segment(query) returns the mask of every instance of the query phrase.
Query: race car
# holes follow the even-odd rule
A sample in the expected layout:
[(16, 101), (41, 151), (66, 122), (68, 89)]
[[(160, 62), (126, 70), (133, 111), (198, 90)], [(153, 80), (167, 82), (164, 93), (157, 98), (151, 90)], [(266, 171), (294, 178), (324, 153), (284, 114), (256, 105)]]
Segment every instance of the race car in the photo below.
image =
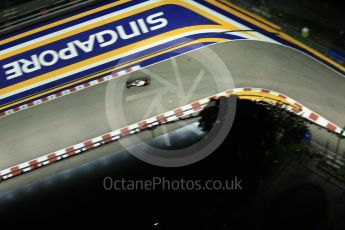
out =
[(127, 88), (138, 87), (146, 86), (151, 84), (151, 82), (150, 78), (146, 78), (148, 77), (142, 79), (128, 80), (126, 83)]

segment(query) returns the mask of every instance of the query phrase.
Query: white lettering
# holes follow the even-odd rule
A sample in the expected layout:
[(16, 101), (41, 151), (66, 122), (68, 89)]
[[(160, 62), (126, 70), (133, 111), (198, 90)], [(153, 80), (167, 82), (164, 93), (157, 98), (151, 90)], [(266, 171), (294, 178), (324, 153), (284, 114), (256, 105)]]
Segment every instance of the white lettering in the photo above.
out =
[(149, 31), (147, 26), (144, 20), (142, 19), (141, 19), (137, 20), (137, 21), (140, 28), (143, 33), (148, 33)]
[[(114, 31), (110, 30), (106, 30), (101, 32), (100, 32), (96, 34), (96, 38), (98, 42), (99, 44), (100, 42), (100, 47), (105, 47), (113, 44), (117, 41), (118, 37), (117, 33)], [(109, 41), (105, 41), (104, 35), (110, 35), (111, 39)]]
[[(41, 65), (46, 66), (51, 66), (57, 63), (59, 59), (58, 53), (56, 51), (52, 50), (48, 50), (43, 52), (39, 55), (39, 63), (40, 61)], [(50, 61), (47, 57), (51, 56), (51, 60)]]
[(10, 68), (12, 68), (6, 71), (5, 72), (6, 75), (10, 75), (5, 78), (8, 80), (10, 80), (16, 78), (20, 76), (22, 76), (22, 74), (23, 74), (18, 61), (14, 62), (7, 64), (2, 67), (5, 69)]
[(67, 60), (78, 56), (78, 53), (75, 46), (74, 46), (73, 42), (70, 42), (67, 44), (67, 48), (65, 48), (59, 51), (59, 57), (63, 60)]
[(31, 61), (23, 59), (19, 60), (22, 64), (23, 63), (22, 67), (22, 71), (25, 73), (30, 73), (35, 71), (41, 69), (41, 66), (39, 61), (37, 55), (32, 55), (31, 57)]
[(118, 32), (120, 37), (125, 40), (128, 39), (141, 35), (141, 34), (137, 25), (135, 21), (131, 21), (129, 24), (132, 31), (132, 34), (126, 34), (126, 33), (123, 26), (121, 25), (122, 26), (117, 26), (116, 28)]
[(151, 25), (156, 24), (158, 24), (149, 28), (151, 29), (149, 30), (153, 31), (164, 27), (168, 25), (168, 20), (164, 18), (157, 18), (162, 16), (165, 14), (162, 12), (158, 12), (160, 13), (157, 13), (147, 17), (147, 23)]
[(86, 53), (88, 53), (92, 51), (93, 51), (95, 40), (95, 35), (91, 35), (87, 41), (83, 42), (82, 42), (78, 40), (74, 41), (74, 44)]
[(133, 38), (167, 26), (169, 21), (163, 17), (165, 13), (159, 12), (144, 18), (140, 18), (136, 20), (132, 21), (125, 25), (120, 25), (115, 27), (114, 30), (106, 30), (90, 35), (86, 41), (77, 40), (69, 42), (60, 50), (48, 50), (44, 51), (40, 54), (31, 55), (29, 59), (21, 59), (17, 61), (6, 64), (2, 66), (4, 70), (7, 81), (21, 76), (25, 73), (31, 73), (39, 70), (46, 66), (52, 66), (62, 60), (69, 60), (78, 57), (81, 51), (88, 53), (93, 51), (95, 47), (95, 41), (102, 48), (115, 44), (120, 38), (125, 40)]

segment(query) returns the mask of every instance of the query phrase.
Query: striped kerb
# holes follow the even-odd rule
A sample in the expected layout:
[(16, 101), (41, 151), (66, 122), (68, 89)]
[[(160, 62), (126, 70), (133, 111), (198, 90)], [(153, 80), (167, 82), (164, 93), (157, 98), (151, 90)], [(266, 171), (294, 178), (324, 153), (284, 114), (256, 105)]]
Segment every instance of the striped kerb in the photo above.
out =
[(327, 126), (328, 129), (334, 131), (336, 131), (336, 126), (334, 124), (330, 123), (328, 123)]
[(183, 112), (181, 108), (177, 108), (179, 109), (175, 109), (174, 112), (177, 117), (179, 117), (183, 116), (184, 113)]
[(157, 121), (162, 124), (163, 123), (165, 123), (167, 121), (165, 116), (162, 114), (157, 116), (156, 117)]
[(140, 130), (144, 130), (148, 128), (148, 125), (146, 121), (142, 121), (138, 123)]
[(88, 150), (92, 148), (93, 146), (93, 142), (91, 140), (87, 140), (89, 141), (86, 141), (83, 143), (85, 147), (86, 150)]
[[(120, 137), (125, 137), (131, 134), (129, 128), (130, 127), (136, 127), (131, 129), (137, 130), (139, 126), (140, 131), (147, 129), (149, 125), (148, 121), (152, 122), (156, 122), (156, 119), (159, 123), (163, 124), (167, 122), (167, 118), (165, 114), (169, 114), (169, 116), (174, 116), (174, 115), (178, 118), (183, 116), (185, 112), (182, 108), (178, 108), (171, 111), (159, 115), (153, 118), (147, 120), (141, 121), (132, 126), (126, 127), (116, 131), (116, 133), (120, 132)], [(20, 168), (19, 165), (9, 168), (9, 174), (13, 176), (8, 176), (8, 178), (22, 174), (22, 170), (29, 168), (32, 170), (36, 169), (43, 165), (41, 161), (39, 164), (37, 159), (27, 162), (28, 166)], [(69, 157), (75, 155), (77, 149), (89, 150), (95, 147), (94, 143), (92, 139), (83, 142), (80, 144), (66, 148), (63, 150)], [(202, 109), (202, 104), (206, 103), (207, 99), (204, 99), (188, 105), (188, 109), (185, 111), (190, 110), (189, 107), (190, 105), (194, 111), (198, 111)], [(114, 137), (109, 133), (108, 133), (101, 136), (97, 137), (97, 142), (100, 137), (103, 141), (100, 145), (111, 142)], [(52, 163), (58, 160), (56, 152), (43, 156), (47, 158), (46, 162)], [(22, 108), (17, 107), (17, 108), (9, 110), (0, 113), (0, 117), (5, 116), (12, 113), (25, 108), (21, 107)], [(338, 128), (334, 123), (328, 122), (326, 128), (331, 131), (336, 132)], [(293, 107), (293, 111), (297, 113), (303, 109), (302, 105), (301, 105), (294, 101)], [(48, 100), (46, 96), (45, 98), (26, 104), (30, 107)], [(317, 113), (311, 112), (308, 118), (316, 122), (320, 117)], [(261, 89), (261, 92), (270, 94), (272, 91)], [(253, 88), (244, 88), (243, 91), (253, 91)], [(281, 98), (287, 99), (288, 98), (281, 94), (276, 94)], [(0, 181), (4, 179), (4, 175), (0, 173)], [(234, 92), (231, 90), (227, 90), (227, 95)], [(77, 90), (77, 88), (71, 88), (70, 91), (72, 92)], [(91, 84), (87, 83), (83, 85), (87, 88)], [(208, 98), (210, 99), (219, 97), (215, 95)], [(62, 95), (62, 93), (57, 93), (56, 96)], [(255, 89), (255, 92), (260, 91)]]
[(29, 163), (28, 163), (30, 167), (31, 170), (33, 170), (37, 168), (38, 167), (37, 164), (37, 160), (36, 159), (34, 160), (29, 161)]
[(49, 163), (53, 163), (53, 162), (57, 161), (57, 158), (55, 153), (50, 153), (49, 155), (48, 153), (48, 157), (47, 155)]
[(196, 102), (191, 105), (193, 110), (196, 111), (197, 111), (201, 110), (201, 106), (199, 102)]
[(312, 112), (309, 117), (310, 119), (315, 121), (320, 117), (318, 115)]
[(230, 96), (232, 93), (233, 95), (233, 90), (228, 90), (227, 92), (226, 90), (226, 94)]
[(104, 135), (103, 134), (102, 138), (105, 143), (108, 143), (112, 141), (111, 139), (111, 135), (109, 133)]
[(75, 154), (75, 150), (73, 146), (66, 148), (65, 150), (68, 156), (76, 155)]
[(287, 99), (287, 97), (281, 94), (278, 95), (280, 98)]
[(301, 111), (302, 107), (300, 104), (296, 103), (294, 103), (293, 107), (292, 111), (293, 109), (293, 112), (297, 113)]
[(124, 137), (129, 135), (129, 131), (128, 127), (124, 127), (126, 128), (122, 128), (120, 131), (121, 138), (122, 137)]
[(10, 170), (13, 176), (15, 176), (21, 174), (21, 169), (20, 171), (19, 166), (15, 166), (10, 169)]

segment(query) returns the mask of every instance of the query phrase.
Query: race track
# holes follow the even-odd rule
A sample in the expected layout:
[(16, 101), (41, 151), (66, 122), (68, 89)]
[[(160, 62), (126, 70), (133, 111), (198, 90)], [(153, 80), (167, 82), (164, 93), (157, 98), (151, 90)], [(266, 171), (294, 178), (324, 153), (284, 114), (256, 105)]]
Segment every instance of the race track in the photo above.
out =
[[(136, 72), (128, 76), (123, 76), (109, 82), (98, 85), (21, 112), (0, 119), (0, 168), (3, 169), (77, 143), (163, 112), (224, 90), (237, 87), (260, 87), (270, 89), (287, 95), (299, 101), (311, 109), (340, 126), (345, 125), (345, 78), (341, 75), (307, 56), (295, 50), (275, 44), (253, 41), (238, 41), (217, 44), (193, 52), (149, 67), (145, 70)], [(127, 78), (139, 77), (149, 73), (152, 79), (152, 85), (148, 87), (128, 89), (124, 88)], [(325, 134), (315, 134), (315, 138), (322, 142)], [(231, 74), (226, 71), (221, 70), (224, 63)], [(110, 147), (97, 150), (112, 152)], [(89, 160), (99, 157), (96, 153)], [(64, 169), (62, 161), (60, 172)], [(82, 159), (84, 155), (76, 157)]]

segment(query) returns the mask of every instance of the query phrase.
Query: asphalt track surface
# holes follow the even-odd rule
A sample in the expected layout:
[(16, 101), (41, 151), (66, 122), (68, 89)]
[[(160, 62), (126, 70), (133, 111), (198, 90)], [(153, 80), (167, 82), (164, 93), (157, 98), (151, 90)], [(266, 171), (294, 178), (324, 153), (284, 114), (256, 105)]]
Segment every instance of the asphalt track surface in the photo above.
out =
[[(287, 95), (299, 101), (311, 109), (340, 126), (345, 125), (345, 77), (315, 60), (293, 49), (275, 44), (255, 41), (236, 41), (217, 44), (151, 66), (144, 70), (95, 86), (0, 119), (0, 168), (3, 169), (86, 140), (110, 131), (197, 100), (228, 89), (238, 87), (260, 87), (270, 89)], [(151, 86), (139, 88), (126, 89), (125, 84), (127, 79), (139, 78), (148, 73), (152, 79)], [(314, 140), (321, 142), (331, 140), (331, 148), (334, 147), (336, 139), (327, 133), (315, 132)], [(95, 151), (100, 152), (87, 157), (88, 161), (114, 151), (110, 146)], [(55, 172), (68, 168), (65, 160), (59, 163), (60, 167)], [(81, 164), (84, 154), (78, 157)]]

